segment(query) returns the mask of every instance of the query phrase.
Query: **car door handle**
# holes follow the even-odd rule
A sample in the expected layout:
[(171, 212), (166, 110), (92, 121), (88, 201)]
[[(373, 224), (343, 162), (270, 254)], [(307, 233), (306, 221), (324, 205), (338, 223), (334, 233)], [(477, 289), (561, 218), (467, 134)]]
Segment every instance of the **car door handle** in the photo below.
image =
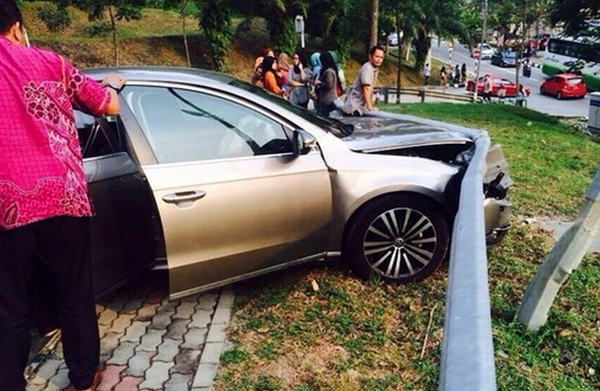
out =
[(167, 194), (162, 197), (162, 200), (167, 203), (176, 203), (188, 201), (192, 201), (203, 198), (206, 194), (206, 192), (201, 190), (197, 190), (191, 191), (182, 192)]

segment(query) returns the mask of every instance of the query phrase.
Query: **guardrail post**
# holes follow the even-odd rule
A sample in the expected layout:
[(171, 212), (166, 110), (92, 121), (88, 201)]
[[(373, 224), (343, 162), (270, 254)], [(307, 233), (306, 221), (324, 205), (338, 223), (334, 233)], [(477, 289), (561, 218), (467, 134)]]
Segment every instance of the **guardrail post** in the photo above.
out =
[(382, 86), (382, 91), (384, 99), (384, 103), (387, 104), (388, 104), (389, 100), (389, 88), (384, 86), (383, 88)]
[(420, 88), (419, 86), (418, 95), (419, 95), (421, 99), (421, 103), (424, 103), (425, 99), (426, 92), (426, 88), (422, 86)]
[(546, 323), (549, 310), (559, 290), (568, 277), (579, 264), (587, 252), (593, 240), (600, 230), (600, 167), (596, 173), (588, 189), (584, 203), (575, 222), (560, 238), (546, 258), (527, 288), (517, 314), (518, 320), (526, 326), (528, 330), (535, 332)]

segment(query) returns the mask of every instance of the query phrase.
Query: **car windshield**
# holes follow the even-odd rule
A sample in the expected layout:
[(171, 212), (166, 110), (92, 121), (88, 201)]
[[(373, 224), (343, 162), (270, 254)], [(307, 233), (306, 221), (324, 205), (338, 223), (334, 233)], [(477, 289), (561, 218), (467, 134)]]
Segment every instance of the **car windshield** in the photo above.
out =
[(262, 97), (280, 106), (284, 109), (290, 111), (315, 125), (320, 128), (331, 133), (340, 138), (346, 137), (352, 134), (354, 130), (353, 125), (345, 124), (334, 118), (326, 118), (318, 115), (314, 112), (299, 106), (295, 105), (280, 97), (270, 93), (259, 87), (238, 79), (234, 79), (228, 83), (228, 84), (253, 93)]

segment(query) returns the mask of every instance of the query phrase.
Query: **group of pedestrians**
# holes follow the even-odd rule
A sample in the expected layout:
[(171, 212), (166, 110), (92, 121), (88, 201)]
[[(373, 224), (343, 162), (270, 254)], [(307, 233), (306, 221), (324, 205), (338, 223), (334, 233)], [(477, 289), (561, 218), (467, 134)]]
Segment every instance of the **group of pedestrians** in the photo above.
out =
[[(440, 68), (439, 75), (439, 86), (444, 87), (451, 85), (457, 87), (464, 86), (467, 80), (467, 67), (465, 62), (460, 67), (457, 63), (454, 68), (451, 65), (447, 71), (445, 64)], [(426, 63), (423, 67), (422, 71), (422, 75), (424, 79), (424, 84), (425, 86), (429, 85), (429, 80), (431, 73), (431, 71), (429, 63)]]
[(310, 65), (306, 66), (301, 53), (294, 53), (291, 64), (288, 63), (288, 55), (282, 52), (275, 57), (274, 51), (268, 47), (255, 61), (251, 83), (262, 86), (266, 90), (287, 99), (292, 103), (308, 109), (310, 100), (314, 100), (314, 107), (319, 114), (326, 117), (336, 110), (340, 110), (345, 115), (363, 115), (365, 110), (375, 110), (372, 97), (378, 69), (384, 58), (384, 49), (380, 46), (374, 46), (369, 53), (369, 60), (364, 64), (349, 90), (343, 103), (345, 78), (335, 52), (327, 51), (313, 52), (308, 59)]

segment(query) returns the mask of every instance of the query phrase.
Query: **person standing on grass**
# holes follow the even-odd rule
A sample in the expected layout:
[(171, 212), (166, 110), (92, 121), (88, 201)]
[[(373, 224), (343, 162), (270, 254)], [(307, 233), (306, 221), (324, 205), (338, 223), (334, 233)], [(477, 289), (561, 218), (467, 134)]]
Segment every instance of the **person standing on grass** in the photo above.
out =
[(373, 103), (373, 90), (377, 77), (378, 69), (383, 62), (385, 54), (383, 47), (377, 45), (371, 48), (369, 52), (369, 59), (361, 68), (351, 87), (351, 89), (347, 96), (342, 110), (344, 115), (349, 115), (362, 116), (368, 111), (377, 110)]
[[(89, 218), (92, 214), (74, 118), (73, 106), (95, 116), (119, 113), (118, 95), (115, 91), (85, 76), (65, 59), (56, 53), (28, 46), (21, 13), (14, 0), (0, 0), (0, 167), (0, 391), (24, 391), (26, 386), (23, 372), (26, 366), (31, 342), (28, 322), (31, 317), (29, 305), (30, 294), (28, 287), (35, 260), (45, 263), (56, 298), (65, 359), (71, 383), (76, 390), (94, 390), (101, 380), (99, 372), (99, 339), (92, 285), (89, 251)], [(112, 74), (104, 80), (119, 89), (124, 81)]]

